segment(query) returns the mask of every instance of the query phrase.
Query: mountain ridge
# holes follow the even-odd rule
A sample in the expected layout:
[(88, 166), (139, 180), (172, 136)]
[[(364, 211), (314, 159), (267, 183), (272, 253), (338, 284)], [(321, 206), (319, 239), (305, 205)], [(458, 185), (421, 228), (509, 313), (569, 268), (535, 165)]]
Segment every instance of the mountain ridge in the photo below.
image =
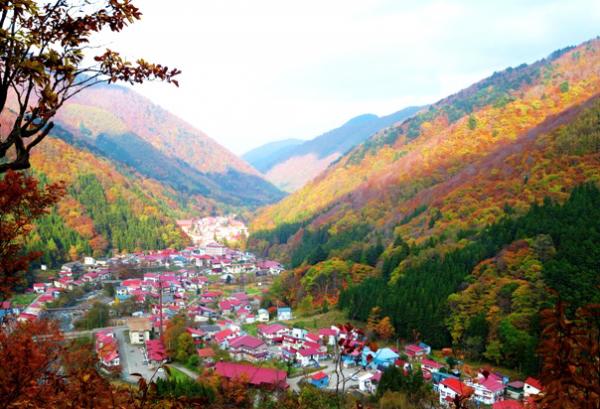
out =
[(112, 85), (103, 85), (83, 92), (67, 102), (57, 116), (57, 123), (73, 136), (68, 140), (86, 140), (86, 147), (95, 146), (104, 157), (124, 163), (144, 175), (158, 180), (185, 194), (200, 194), (226, 205), (243, 206), (257, 206), (278, 200), (284, 195), (263, 178), (259, 172), (206, 135), (131, 89)]
[[(373, 114), (363, 114), (352, 118), (340, 126), (303, 143), (289, 146), (275, 151), (261, 161), (254, 162), (253, 165), (264, 173), (266, 178), (281, 189), (287, 191), (294, 191), (317, 175), (349, 150), (366, 139), (374, 133), (397, 122), (401, 122), (418, 112), (423, 107), (408, 107), (391, 114), (380, 117)], [(304, 172), (297, 172), (300, 165)]]

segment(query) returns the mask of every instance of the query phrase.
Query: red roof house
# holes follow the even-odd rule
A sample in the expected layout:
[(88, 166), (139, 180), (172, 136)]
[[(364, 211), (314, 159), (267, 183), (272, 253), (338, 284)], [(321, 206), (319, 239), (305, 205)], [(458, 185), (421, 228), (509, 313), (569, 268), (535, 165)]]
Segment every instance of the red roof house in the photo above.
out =
[(286, 380), (287, 375), (286, 371), (269, 368), (265, 368), (247, 364), (240, 364), (229, 362), (218, 362), (215, 367), (216, 373), (220, 376), (230, 380), (242, 380), (253, 386), (260, 387), (267, 387), (284, 389), (288, 387)]

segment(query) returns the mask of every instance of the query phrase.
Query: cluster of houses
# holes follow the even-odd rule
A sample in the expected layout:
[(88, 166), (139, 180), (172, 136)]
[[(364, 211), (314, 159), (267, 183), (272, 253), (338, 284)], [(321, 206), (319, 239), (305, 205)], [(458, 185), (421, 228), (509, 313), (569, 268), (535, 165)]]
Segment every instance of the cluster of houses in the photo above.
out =
[(234, 250), (216, 242), (212, 242), (206, 245), (179, 250), (167, 249), (158, 251), (140, 252), (114, 257), (108, 260), (109, 265), (122, 265), (164, 268), (173, 268), (196, 267), (200, 269), (203, 276), (217, 275), (225, 282), (235, 282), (240, 274), (255, 274), (256, 276), (273, 275), (279, 274), (283, 269), (280, 263), (270, 260), (259, 260), (251, 253)]
[[(46, 282), (35, 282), (29, 291), (38, 295), (30, 305), (18, 307), (7, 303), (0, 305), (0, 318), (10, 315), (17, 316), (19, 320), (32, 320), (37, 319), (49, 303), (59, 297), (60, 293), (90, 284), (101, 283), (112, 278), (112, 273), (118, 266), (169, 267), (181, 267), (174, 273), (145, 273), (142, 279), (124, 280), (116, 290), (116, 299), (120, 302), (133, 297), (138, 302), (143, 302), (150, 298), (157, 303), (161, 291), (164, 298), (163, 302), (173, 313), (185, 307), (187, 292), (200, 292), (207, 284), (210, 276), (218, 275), (223, 282), (235, 282), (241, 273), (250, 273), (259, 275), (275, 275), (280, 273), (283, 269), (279, 263), (268, 260), (257, 260), (252, 254), (231, 249), (219, 244), (212, 242), (205, 246), (191, 247), (179, 251), (170, 249), (121, 255), (106, 259), (95, 259), (91, 257), (84, 257), (82, 261), (71, 262), (63, 265), (55, 277)], [(248, 323), (260, 318), (248, 316)]]
[(201, 245), (205, 245), (217, 240), (224, 242), (239, 242), (245, 239), (248, 235), (248, 229), (244, 223), (236, 219), (235, 215), (228, 216), (206, 217), (198, 219), (177, 220), (177, 225), (193, 240), (194, 244)]
[(448, 407), (457, 395), (464, 396), (469, 396), (477, 405), (487, 405), (492, 407), (492, 409), (524, 409), (524, 402), (528, 403), (528, 408), (535, 408), (535, 403), (534, 396), (539, 395), (543, 390), (540, 380), (530, 377), (523, 381), (517, 381), (509, 382), (507, 378), (499, 374), (489, 373), (482, 371), (474, 378), (463, 381), (456, 377), (445, 377), (437, 384), (435, 389), (439, 394), (439, 403)]
[(70, 291), (78, 287), (82, 287), (86, 285), (102, 283), (103, 281), (111, 279), (112, 275), (108, 267), (103, 264), (99, 264), (92, 258), (86, 257), (83, 263), (77, 262), (71, 262), (63, 265), (55, 278), (50, 279), (48, 282), (38, 282), (34, 283), (29, 291), (37, 295), (33, 302), (23, 309), (18, 311), (18, 320), (23, 321), (30, 320), (34, 320), (40, 317), (46, 309), (48, 304), (56, 300), (62, 292)]
[(459, 371), (453, 370), (446, 370), (445, 365), (430, 358), (431, 351), (430, 347), (423, 343), (407, 345), (404, 350), (404, 355), (408, 358), (406, 363), (400, 359), (395, 364), (404, 366), (405, 370), (410, 370), (415, 367), (420, 368), (426, 380), (432, 382), (434, 391), (439, 394), (439, 401), (441, 405), (449, 406), (456, 396), (467, 396), (478, 405), (487, 405), (495, 409), (523, 409), (523, 401), (530, 401), (531, 397), (542, 392), (542, 387), (539, 381), (530, 377), (523, 381), (511, 381), (508, 377), (498, 373), (493, 373), (483, 370), (479, 371), (475, 377), (461, 379)]

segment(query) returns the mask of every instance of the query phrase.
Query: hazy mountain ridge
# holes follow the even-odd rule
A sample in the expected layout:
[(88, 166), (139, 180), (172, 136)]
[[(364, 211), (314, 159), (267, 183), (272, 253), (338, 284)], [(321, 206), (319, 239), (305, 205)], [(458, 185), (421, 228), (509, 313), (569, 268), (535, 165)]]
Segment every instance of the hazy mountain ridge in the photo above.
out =
[(304, 140), (298, 139), (287, 139), (284, 140), (267, 143), (251, 150), (242, 155), (242, 159), (246, 161), (256, 169), (261, 172), (267, 172), (274, 164), (297, 146), (305, 142)]
[(386, 116), (380, 117), (373, 114), (365, 114), (352, 118), (341, 126), (325, 133), (315, 138), (296, 145), (289, 145), (274, 151), (262, 160), (254, 160), (253, 165), (265, 174), (267, 179), (283, 190), (288, 191), (293, 191), (299, 188), (327, 168), (331, 163), (381, 129), (405, 120), (419, 111), (422, 107), (409, 107), (402, 110)]

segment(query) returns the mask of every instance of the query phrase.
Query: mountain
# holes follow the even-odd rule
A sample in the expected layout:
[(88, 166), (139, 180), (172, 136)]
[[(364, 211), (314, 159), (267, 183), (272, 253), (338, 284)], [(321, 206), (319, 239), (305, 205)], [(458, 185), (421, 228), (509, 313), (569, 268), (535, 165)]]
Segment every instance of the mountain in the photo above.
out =
[[(454, 343), (465, 349), (471, 348), (490, 361), (520, 365), (522, 354), (535, 353), (539, 309), (553, 298), (548, 287), (576, 306), (600, 301), (597, 249), (600, 244), (600, 219), (596, 216), (600, 172), (600, 38), (576, 46), (557, 51), (542, 61), (504, 70), (428, 107), (403, 123), (384, 129), (353, 149), (301, 189), (276, 204), (262, 208), (251, 224), (250, 248), (262, 254), (286, 260), (294, 269), (284, 275), (270, 298), (293, 305), (309, 294), (316, 304), (338, 302), (351, 318), (366, 320), (376, 306), (382, 316), (390, 316), (399, 338), (418, 336), (439, 348)], [(341, 258), (351, 264), (333, 274), (325, 264)], [(483, 300), (482, 288), (493, 294)], [(534, 371), (535, 362), (527, 362), (528, 371)], [(463, 318), (472, 313), (479, 321)]]
[[(365, 140), (379, 130), (404, 120), (418, 112), (422, 108), (416, 107), (409, 107), (390, 115), (381, 117), (371, 114), (366, 114), (355, 117), (344, 124), (315, 138), (296, 145), (288, 145), (273, 152), (262, 160), (250, 161), (255, 167), (265, 174), (267, 179), (282, 190), (290, 192), (295, 191), (323, 171), (333, 162), (342, 156), (346, 152)], [(302, 172), (297, 171), (302, 168)]]
[(214, 204), (200, 196), (184, 200), (178, 192), (173, 189), (90, 151), (70, 144), (54, 136), (49, 136), (34, 150), (31, 159), (32, 171), (42, 183), (64, 181), (68, 192), (50, 213), (38, 220), (28, 243), (28, 250), (39, 251), (42, 255), (40, 262), (54, 267), (65, 261), (77, 259), (83, 255), (104, 256), (111, 251), (134, 251), (185, 246), (189, 241), (175, 223), (175, 219), (180, 218), (192, 211), (209, 211), (214, 208)]
[(279, 158), (286, 155), (286, 153), (304, 142), (304, 140), (298, 139), (287, 139), (285, 140), (277, 141), (268, 143), (253, 149), (242, 155), (242, 158), (260, 172), (267, 172)]
[[(50, 214), (36, 221), (36, 228), (29, 239), (28, 249), (43, 253), (41, 262), (53, 266), (85, 254), (101, 257), (110, 252), (133, 251), (184, 246), (189, 240), (176, 225), (175, 219), (234, 210), (238, 212), (280, 199), (284, 195), (260, 175), (257, 171), (204, 134), (130, 89), (113, 85), (105, 85), (85, 90), (67, 102), (57, 114), (53, 131), (33, 152), (32, 171), (42, 183), (64, 181), (68, 192)], [(12, 114), (8, 111), (0, 120), (6, 127)]]
[(112, 85), (105, 85), (88, 89), (68, 101), (58, 113), (57, 122), (68, 134), (69, 142), (88, 149), (94, 149), (97, 154), (130, 167), (142, 175), (159, 181), (182, 193), (193, 195), (201, 195), (223, 204), (235, 206), (255, 206), (271, 203), (283, 197), (282, 193), (268, 182), (253, 168), (200, 131), (128, 88)]

